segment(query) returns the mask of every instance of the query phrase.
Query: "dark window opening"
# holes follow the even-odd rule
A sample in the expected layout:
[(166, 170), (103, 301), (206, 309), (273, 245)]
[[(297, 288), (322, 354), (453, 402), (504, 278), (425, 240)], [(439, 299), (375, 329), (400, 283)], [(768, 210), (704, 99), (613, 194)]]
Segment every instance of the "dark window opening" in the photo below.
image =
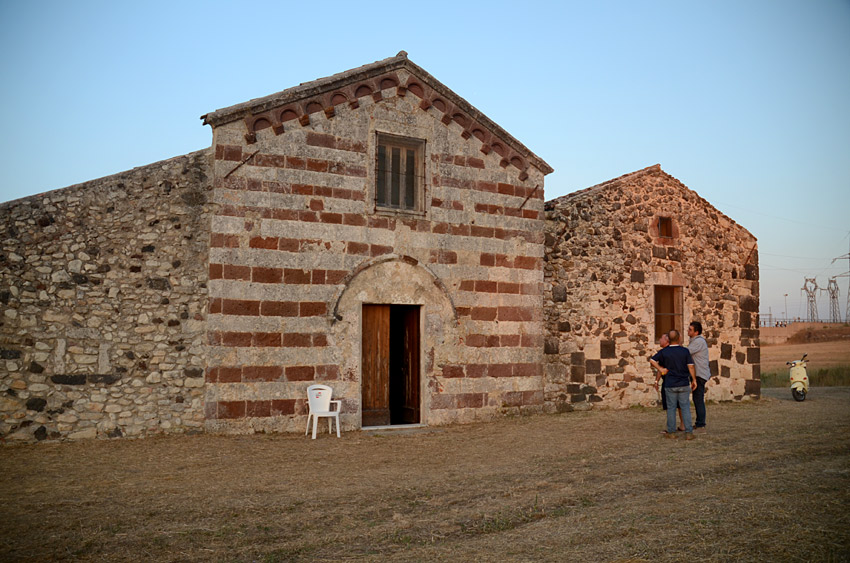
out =
[(683, 329), (683, 318), (682, 287), (678, 286), (664, 286), (658, 285), (654, 287), (655, 293), (655, 338), (656, 340), (663, 334), (675, 329), (681, 334)]
[(422, 192), (424, 184), (424, 141), (381, 134), (379, 133), (376, 158), (376, 182), (375, 201), (377, 207), (411, 211), (418, 211), (422, 209)]
[(672, 218), (668, 217), (659, 217), (658, 224), (658, 228), (659, 236), (665, 238), (673, 238), (673, 229)]

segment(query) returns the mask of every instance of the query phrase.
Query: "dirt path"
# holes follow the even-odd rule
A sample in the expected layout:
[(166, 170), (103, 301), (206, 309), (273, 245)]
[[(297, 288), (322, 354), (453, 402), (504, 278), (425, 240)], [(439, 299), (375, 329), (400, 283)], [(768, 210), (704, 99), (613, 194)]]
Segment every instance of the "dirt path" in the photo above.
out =
[(761, 369), (764, 373), (787, 370), (786, 362), (801, 358), (803, 354), (808, 353), (809, 369), (816, 369), (834, 367), (840, 365), (850, 365), (850, 341), (819, 342), (800, 344), (786, 344), (766, 346), (761, 346)]
[(794, 403), (786, 389), (769, 390), (759, 403), (709, 405), (709, 432), (690, 442), (661, 438), (662, 412), (650, 408), (529, 417), (385, 436), (351, 432), (338, 439), (324, 435), (314, 441), (295, 435), (228, 437), (204, 436), (0, 447), (0, 560), (167, 561), (304, 561), (308, 560), (487, 561), (519, 560), (634, 561), (727, 561), (850, 560), (850, 388), (817, 388), (804, 403)]

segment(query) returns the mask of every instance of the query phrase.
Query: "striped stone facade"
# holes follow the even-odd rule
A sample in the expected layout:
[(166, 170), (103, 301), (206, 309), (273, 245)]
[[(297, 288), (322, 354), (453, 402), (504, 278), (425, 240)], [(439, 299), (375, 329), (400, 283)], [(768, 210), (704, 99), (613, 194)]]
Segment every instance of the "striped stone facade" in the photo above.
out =
[[(510, 151), (507, 140), (498, 136), (458, 100), (414, 73), (405, 64), (311, 90), (257, 117), (223, 110), (206, 118), (214, 126), (214, 200), (217, 208), (211, 220), (206, 415), (208, 428), (216, 430), (300, 430), (306, 411), (306, 386), (326, 382), (343, 401), (343, 429), (360, 427), (361, 307), (366, 302), (422, 307), (421, 358), (422, 423), (431, 424), (474, 420), (511, 410), (543, 407), (542, 360), (543, 177), (549, 166)], [(411, 213), (385, 209), (376, 204), (376, 140), (381, 133), (424, 140), (424, 195), (421, 208)]]

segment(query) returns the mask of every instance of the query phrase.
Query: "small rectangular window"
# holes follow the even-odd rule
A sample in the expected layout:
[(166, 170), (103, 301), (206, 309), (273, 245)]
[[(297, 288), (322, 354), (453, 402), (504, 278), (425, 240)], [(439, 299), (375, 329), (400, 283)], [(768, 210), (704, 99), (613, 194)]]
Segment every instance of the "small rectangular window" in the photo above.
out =
[(654, 286), (655, 294), (655, 339), (657, 340), (661, 335), (674, 329), (682, 333), (683, 327), (683, 314), (682, 287), (678, 286), (664, 286), (659, 285)]
[(666, 238), (673, 238), (673, 233), (672, 218), (668, 217), (659, 217), (658, 228), (659, 236)]
[(424, 184), (424, 141), (378, 133), (376, 161), (376, 178), (375, 201), (377, 207), (411, 211), (418, 211), (422, 209), (422, 192)]

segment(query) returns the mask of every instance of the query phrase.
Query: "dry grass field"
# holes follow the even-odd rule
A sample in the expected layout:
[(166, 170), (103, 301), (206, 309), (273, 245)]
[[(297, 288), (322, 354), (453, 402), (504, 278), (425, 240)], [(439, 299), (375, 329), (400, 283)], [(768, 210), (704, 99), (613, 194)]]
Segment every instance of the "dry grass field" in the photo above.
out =
[(837, 341), (802, 343), (791, 343), (761, 347), (761, 369), (763, 373), (788, 370), (785, 362), (799, 359), (808, 352), (808, 370), (850, 365), (850, 341), (843, 341)]
[(663, 417), (660, 410), (597, 411), (506, 419), (488, 423), (389, 434), (345, 433), (341, 439), (323, 434), (315, 442), (299, 435), (211, 436), (0, 446), (0, 561), (330, 561), (354, 559), (372, 561), (564, 561), (850, 561), (850, 388), (814, 388), (804, 403), (793, 402), (787, 389), (771, 389), (760, 402), (709, 405), (709, 432), (690, 442), (662, 438)]

